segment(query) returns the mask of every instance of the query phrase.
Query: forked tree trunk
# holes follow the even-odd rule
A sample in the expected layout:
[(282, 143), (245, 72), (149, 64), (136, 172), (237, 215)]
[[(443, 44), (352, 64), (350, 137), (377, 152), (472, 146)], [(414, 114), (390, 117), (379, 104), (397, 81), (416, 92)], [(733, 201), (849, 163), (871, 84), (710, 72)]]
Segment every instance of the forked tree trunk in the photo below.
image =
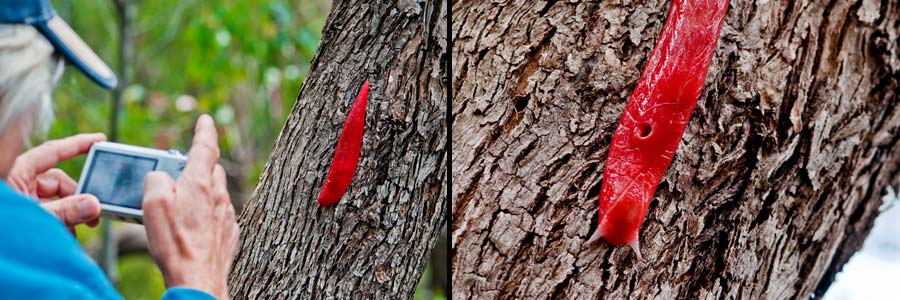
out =
[(454, 7), (454, 108), (454, 189), (451, 240), (454, 299), (807, 299), (813, 291), (826, 289), (835, 273), (862, 244), (876, 216), (884, 188), (900, 178), (900, 90), (900, 8), (897, 1), (732, 1), (705, 88), (670, 168), (656, 193), (640, 234), (644, 260), (639, 262), (629, 249), (606, 244), (584, 245), (597, 223), (598, 197), (606, 155), (613, 132), (665, 20), (670, 1), (509, 1), (457, 1)]
[[(441, 60), (449, 53), (444, 42), (446, 33), (442, 22), (445, 9), (439, 2), (346, 0), (334, 2), (311, 70), (262, 175), (258, 186), (238, 219), (242, 229), (242, 243), (229, 281), (234, 299), (407, 299), (411, 297), (447, 215), (444, 188), (445, 86)], [(316, 202), (348, 110), (365, 79), (371, 83), (360, 163), (351, 187), (338, 205), (322, 208)]]

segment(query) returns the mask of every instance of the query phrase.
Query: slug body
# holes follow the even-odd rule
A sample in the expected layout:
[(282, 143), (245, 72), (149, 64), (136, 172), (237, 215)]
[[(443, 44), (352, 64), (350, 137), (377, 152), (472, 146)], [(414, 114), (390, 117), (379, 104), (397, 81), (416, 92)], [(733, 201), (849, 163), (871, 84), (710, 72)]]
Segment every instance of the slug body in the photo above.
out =
[(321, 206), (330, 206), (338, 203), (343, 196), (352, 181), (358, 165), (361, 147), (364, 133), (366, 109), (369, 89), (368, 86), (368, 81), (365, 81), (359, 93), (349, 111), (336, 147), (329, 171), (317, 200)]
[(603, 182), (599, 198), (599, 223), (589, 242), (602, 238), (615, 245), (629, 244), (640, 258), (638, 231), (647, 214), (650, 202), (673, 157), (702, 89), (717, 43), (728, 4), (728, 0), (673, 0), (666, 23), (639, 81), (627, 104), (614, 135), (605, 165)]

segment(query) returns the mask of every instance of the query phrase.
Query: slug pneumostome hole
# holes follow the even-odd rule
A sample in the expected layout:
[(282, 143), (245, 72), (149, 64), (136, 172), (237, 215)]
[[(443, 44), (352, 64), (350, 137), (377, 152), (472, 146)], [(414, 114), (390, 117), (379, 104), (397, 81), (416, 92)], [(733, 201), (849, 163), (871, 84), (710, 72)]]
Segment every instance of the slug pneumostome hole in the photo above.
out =
[(649, 137), (652, 133), (652, 126), (648, 124), (642, 124), (635, 130), (638, 137), (643, 139)]
[(520, 99), (516, 100), (514, 105), (516, 112), (522, 112), (526, 109), (529, 102), (529, 98), (527, 97), (521, 97)]

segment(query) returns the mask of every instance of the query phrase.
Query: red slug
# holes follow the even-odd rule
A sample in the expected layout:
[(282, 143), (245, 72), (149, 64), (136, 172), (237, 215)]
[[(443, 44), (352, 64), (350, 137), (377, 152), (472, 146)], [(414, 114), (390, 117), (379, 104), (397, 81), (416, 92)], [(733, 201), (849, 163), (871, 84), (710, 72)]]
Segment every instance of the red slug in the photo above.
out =
[(646, 216), (652, 198), (675, 153), (699, 96), (713, 56), (729, 1), (725, 0), (673, 0), (666, 23), (636, 87), (627, 104), (614, 135), (605, 165), (603, 182), (599, 198), (599, 224), (588, 242), (592, 242), (602, 237), (613, 245), (630, 245), (641, 260), (638, 232)]
[(329, 171), (317, 200), (321, 206), (330, 206), (338, 203), (343, 196), (352, 181), (358, 164), (364, 131), (366, 108), (368, 97), (368, 81), (365, 81), (348, 114), (338, 141)]

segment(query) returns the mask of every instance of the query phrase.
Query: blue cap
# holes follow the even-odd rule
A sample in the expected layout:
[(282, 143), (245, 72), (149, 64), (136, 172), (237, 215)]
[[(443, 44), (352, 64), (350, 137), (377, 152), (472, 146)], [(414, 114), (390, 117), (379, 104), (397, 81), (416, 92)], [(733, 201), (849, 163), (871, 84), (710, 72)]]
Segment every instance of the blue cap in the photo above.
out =
[(117, 77), (111, 69), (72, 29), (65, 21), (56, 14), (49, 0), (0, 0), (0, 24), (20, 24), (33, 26), (49, 40), (56, 50), (60, 52), (67, 60), (100, 86), (109, 89), (115, 88), (118, 83)]

